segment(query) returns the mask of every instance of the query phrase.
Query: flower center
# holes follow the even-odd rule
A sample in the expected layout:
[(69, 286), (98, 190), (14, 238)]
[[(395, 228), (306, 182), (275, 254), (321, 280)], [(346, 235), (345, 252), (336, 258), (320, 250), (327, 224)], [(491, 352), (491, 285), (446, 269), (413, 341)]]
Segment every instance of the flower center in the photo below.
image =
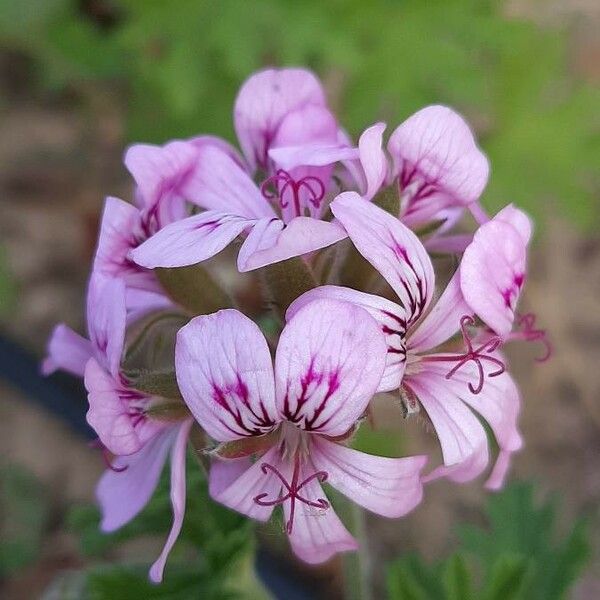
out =
[(466, 351), (462, 354), (445, 356), (435, 355), (426, 356), (422, 358), (423, 361), (432, 362), (452, 362), (456, 363), (446, 375), (446, 379), (452, 378), (463, 366), (472, 361), (477, 367), (479, 379), (476, 387), (469, 381), (468, 386), (472, 394), (479, 394), (483, 389), (485, 374), (482, 362), (486, 361), (498, 367), (496, 371), (488, 374), (489, 377), (495, 377), (500, 375), (505, 372), (506, 368), (503, 362), (494, 356), (489, 356), (501, 345), (501, 339), (497, 336), (493, 336), (481, 344), (477, 347), (473, 347), (473, 340), (469, 337), (467, 326), (474, 325), (475, 322), (472, 316), (464, 315), (460, 321), (460, 327), (464, 343), (466, 347)]
[(289, 483), (284, 475), (275, 467), (268, 463), (261, 463), (261, 469), (264, 474), (273, 473), (281, 482), (284, 488), (284, 494), (275, 499), (266, 499), (269, 493), (262, 493), (254, 497), (254, 502), (259, 505), (268, 507), (279, 505), (286, 501), (290, 500), (290, 509), (289, 518), (286, 524), (286, 531), (288, 535), (292, 533), (295, 513), (296, 501), (303, 503), (307, 506), (323, 510), (329, 509), (330, 505), (326, 499), (322, 498), (315, 500), (311, 500), (299, 494), (302, 488), (315, 479), (322, 483), (326, 481), (328, 476), (327, 472), (323, 471), (317, 471), (300, 482), (300, 458), (297, 453), (294, 462), (294, 468), (291, 481)]
[(309, 175), (296, 180), (286, 170), (280, 169), (276, 171), (276, 173), (263, 182), (260, 189), (263, 196), (268, 200), (276, 200), (281, 209), (286, 209), (291, 205), (294, 212), (294, 216), (301, 216), (302, 212), (302, 204), (307, 202), (318, 210), (325, 195), (325, 187), (323, 183), (319, 178)]

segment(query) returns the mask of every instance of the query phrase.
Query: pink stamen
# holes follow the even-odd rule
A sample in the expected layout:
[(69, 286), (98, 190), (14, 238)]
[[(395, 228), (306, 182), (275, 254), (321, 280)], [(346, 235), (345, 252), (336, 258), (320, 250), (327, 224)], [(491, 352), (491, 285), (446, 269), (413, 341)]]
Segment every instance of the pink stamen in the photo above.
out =
[(102, 457), (106, 467), (115, 472), (118, 473), (125, 471), (128, 467), (127, 465), (120, 467), (115, 467), (111, 462), (110, 458), (110, 454), (108, 450), (100, 440), (101, 439), (97, 438), (89, 443), (90, 447), (96, 448), (100, 449), (102, 453)]
[(477, 348), (473, 348), (472, 339), (468, 336), (467, 326), (475, 323), (473, 317), (465, 315), (460, 319), (460, 328), (466, 348), (465, 353), (455, 356), (438, 356), (436, 355), (424, 357), (423, 360), (430, 362), (456, 362), (456, 365), (446, 374), (445, 378), (450, 379), (461, 368), (471, 360), (477, 365), (479, 379), (476, 387), (469, 381), (468, 386), (472, 394), (479, 394), (483, 389), (485, 373), (482, 362), (487, 361), (499, 367), (498, 370), (488, 374), (489, 377), (495, 377), (500, 375), (505, 372), (506, 368), (503, 362), (497, 358), (488, 355), (497, 349), (501, 343), (501, 338), (494, 336), (486, 341)]
[(322, 181), (318, 178), (314, 176), (306, 176), (296, 181), (286, 170), (278, 169), (275, 174), (264, 181), (261, 186), (261, 192), (264, 197), (269, 200), (277, 200), (282, 209), (289, 207), (289, 201), (288, 194), (291, 193), (295, 216), (301, 216), (300, 192), (303, 188), (308, 194), (308, 201), (313, 205), (315, 209), (318, 209), (325, 195), (325, 187)]
[(520, 329), (520, 330), (511, 334), (511, 339), (521, 339), (528, 342), (541, 342), (545, 349), (544, 355), (535, 359), (538, 362), (545, 362), (551, 357), (553, 350), (552, 346), (547, 337), (546, 331), (542, 329), (536, 329), (535, 326), (536, 315), (533, 313), (525, 313), (527, 314), (517, 316), (517, 325)]
[(300, 472), (300, 461), (297, 455), (294, 462), (294, 470), (292, 476), (292, 481), (289, 483), (276, 467), (268, 463), (263, 463), (260, 468), (264, 474), (271, 472), (275, 474), (287, 491), (284, 495), (272, 500), (265, 500), (269, 493), (263, 493), (258, 495), (254, 498), (254, 502), (261, 506), (269, 507), (278, 505), (288, 500), (291, 502), (290, 509), (290, 515), (286, 525), (286, 530), (288, 534), (292, 533), (296, 502), (297, 500), (309, 506), (324, 510), (330, 507), (329, 502), (323, 498), (319, 498), (315, 501), (310, 500), (300, 495), (299, 492), (302, 488), (315, 479), (322, 483), (326, 481), (328, 476), (327, 472), (323, 471), (319, 471), (314, 473), (303, 481), (298, 483)]

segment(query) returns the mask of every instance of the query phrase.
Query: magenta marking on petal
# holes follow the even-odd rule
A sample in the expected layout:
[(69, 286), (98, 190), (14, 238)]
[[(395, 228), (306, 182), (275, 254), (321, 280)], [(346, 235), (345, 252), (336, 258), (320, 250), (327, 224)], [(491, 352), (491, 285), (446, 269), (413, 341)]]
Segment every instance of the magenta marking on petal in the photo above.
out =
[(294, 461), (294, 468), (292, 476), (292, 481), (288, 483), (286, 479), (277, 468), (268, 463), (263, 463), (260, 468), (265, 475), (271, 472), (279, 479), (284, 487), (288, 491), (284, 495), (272, 500), (266, 500), (268, 493), (261, 493), (254, 497), (254, 502), (259, 505), (268, 507), (278, 505), (290, 499), (290, 515), (286, 525), (286, 530), (289, 536), (292, 532), (295, 513), (295, 508), (297, 500), (309, 506), (325, 510), (331, 506), (325, 498), (319, 498), (315, 501), (305, 498), (299, 494), (300, 490), (310, 482), (317, 478), (322, 483), (327, 480), (328, 473), (324, 471), (319, 471), (314, 473), (298, 484), (300, 472), (300, 461), (297, 455)]
[(506, 368), (503, 362), (499, 359), (489, 355), (497, 349), (501, 343), (501, 339), (497, 336), (492, 337), (476, 348), (473, 348), (472, 339), (468, 336), (467, 326), (476, 324), (472, 316), (464, 315), (460, 321), (460, 328), (466, 348), (465, 353), (453, 356), (442, 356), (432, 355), (424, 357), (422, 360), (429, 362), (454, 362), (457, 364), (445, 375), (446, 379), (450, 379), (460, 368), (472, 360), (476, 364), (478, 371), (478, 383), (475, 387), (471, 382), (467, 383), (470, 390), (473, 394), (479, 394), (483, 389), (485, 374), (482, 362), (487, 361), (497, 366), (497, 370), (488, 374), (488, 377), (495, 377), (504, 373)]
[(409, 257), (405, 247), (398, 243), (396, 239), (392, 238), (392, 244), (390, 247), (397, 257), (399, 259), (406, 264), (408, 268), (412, 271), (417, 288), (417, 298), (405, 278), (400, 275), (400, 280), (409, 298), (410, 307), (404, 307), (410, 311), (410, 316), (409, 321), (414, 321), (421, 315), (427, 303), (427, 296), (426, 283), (420, 278), (418, 273)]
[(508, 288), (502, 291), (502, 295), (504, 300), (505, 306), (511, 310), (515, 310), (516, 302), (520, 292), (525, 280), (525, 273), (515, 274), (513, 280), (513, 284)]
[[(296, 180), (285, 170), (279, 169), (275, 174), (264, 181), (261, 185), (260, 189), (263, 196), (269, 200), (277, 200), (281, 208), (284, 209), (288, 207), (290, 203), (290, 198), (293, 203), (294, 212), (294, 216), (301, 216), (302, 212), (300, 193), (303, 188), (308, 194), (308, 201), (315, 209), (319, 208), (325, 195), (325, 187), (322, 181), (318, 178), (314, 176), (306, 176), (300, 179)], [(273, 192), (270, 188), (274, 188)]]

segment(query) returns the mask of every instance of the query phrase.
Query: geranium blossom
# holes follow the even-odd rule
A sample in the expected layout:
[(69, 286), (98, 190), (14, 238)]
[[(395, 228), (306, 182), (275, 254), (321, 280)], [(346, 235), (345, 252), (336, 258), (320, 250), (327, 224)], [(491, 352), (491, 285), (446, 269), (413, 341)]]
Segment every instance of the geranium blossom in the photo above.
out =
[(156, 487), (168, 454), (171, 453), (171, 493), (174, 515), (173, 527), (162, 553), (149, 572), (153, 580), (160, 581), (167, 556), (175, 541), (182, 525), (185, 501), (185, 452), (187, 439), (193, 420), (188, 417), (185, 407), (181, 405), (169, 421), (155, 419), (152, 415), (169, 401), (143, 393), (130, 387), (120, 370), (126, 325), (125, 286), (122, 280), (94, 273), (89, 284), (87, 307), (88, 341), (63, 325), (59, 325), (51, 337), (48, 357), (44, 363), (44, 370), (47, 374), (59, 367), (84, 378), (88, 393), (89, 407), (87, 419), (98, 435), (98, 445), (102, 448), (108, 468), (100, 480), (97, 489), (97, 496), (102, 512), (101, 529), (108, 532), (119, 528), (136, 516), (148, 502)]
[[(378, 321), (386, 337), (388, 348), (385, 371), (379, 387), (380, 392), (399, 389), (409, 410), (425, 409), (438, 434), (446, 467), (436, 470), (430, 478), (444, 474), (456, 480), (465, 481), (480, 474), (488, 463), (488, 447), (486, 433), (473, 410), (490, 424), (500, 448), (500, 455), (488, 483), (489, 487), (499, 487), (506, 472), (510, 454), (520, 448), (521, 440), (516, 424), (519, 407), (519, 396), (516, 386), (506, 371), (501, 357), (496, 351), (502, 341), (498, 335), (485, 335), (481, 340), (475, 336), (473, 315), (475, 311), (464, 299), (460, 281), (462, 267), (454, 276), (437, 302), (429, 311), (435, 284), (433, 267), (425, 249), (416, 236), (396, 218), (349, 192), (335, 200), (331, 208), (360, 253), (377, 269), (399, 297), (401, 305), (377, 296), (337, 286), (322, 286), (304, 294), (288, 308), (287, 318), (293, 318), (297, 311), (302, 310), (318, 299), (332, 298), (363, 307)], [(458, 332), (462, 334), (465, 350), (454, 353), (437, 348)], [(496, 271), (489, 267), (481, 279), (494, 286)], [(504, 271), (498, 270), (500, 284), (504, 281)], [(488, 248), (491, 254), (501, 249)], [(497, 292), (502, 297), (502, 288)]]
[[(346, 234), (338, 224), (327, 219), (328, 199), (339, 185), (333, 177), (334, 168), (330, 161), (308, 166), (299, 162), (288, 168), (272, 159), (272, 148), (291, 147), (297, 144), (326, 152), (341, 136), (336, 120), (326, 106), (324, 94), (318, 80), (309, 72), (297, 69), (263, 71), (251, 77), (241, 89), (234, 110), (236, 131), (247, 163), (236, 159), (235, 154), (215, 145), (206, 144), (199, 148), (194, 163), (186, 173), (186, 198), (205, 211), (166, 226), (129, 254), (132, 260), (146, 268), (183, 266), (198, 263), (215, 255), (242, 233), (246, 236), (238, 256), (239, 271), (251, 270), (326, 247), (344, 238)], [(367, 164), (374, 138), (381, 135), (380, 126), (375, 126), (363, 134), (358, 148), (345, 147), (341, 155), (336, 149), (336, 157), (342, 157), (352, 164), (365, 194), (373, 194), (385, 174), (382, 164), (375, 173), (372, 169), (360, 170), (359, 158)]]
[(364, 454), (342, 444), (361, 418), (380, 381), (385, 359), (386, 345), (377, 323), (361, 308), (330, 300), (320, 300), (301, 310), (288, 322), (279, 339), (274, 368), (265, 338), (254, 323), (236, 310), (224, 310), (212, 315), (197, 317), (179, 331), (176, 349), (177, 378), (183, 397), (194, 416), (210, 436), (225, 446), (234, 444), (257, 456), (254, 462), (249, 456), (232, 459), (215, 458), (210, 477), (210, 490), (213, 498), (229, 507), (261, 521), (268, 520), (275, 506), (282, 505), (291, 544), (295, 553), (309, 563), (325, 561), (334, 553), (355, 548), (357, 544), (340, 521), (325, 496), (321, 484), (326, 481), (355, 502), (379, 514), (390, 517), (401, 517), (418, 504), (422, 495), (420, 472), (426, 461), (425, 457), (385, 458)]

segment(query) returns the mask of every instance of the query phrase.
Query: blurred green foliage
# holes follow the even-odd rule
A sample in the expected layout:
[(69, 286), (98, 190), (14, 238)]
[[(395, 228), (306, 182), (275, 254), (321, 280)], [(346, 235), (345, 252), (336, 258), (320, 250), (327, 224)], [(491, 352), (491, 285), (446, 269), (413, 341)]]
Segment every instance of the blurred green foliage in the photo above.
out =
[(393, 127), (412, 112), (429, 103), (448, 103), (464, 113), (475, 126), (493, 165), (492, 179), (483, 201), (492, 210), (513, 200), (540, 217), (546, 214), (548, 204), (555, 204), (584, 227), (598, 225), (598, 181), (592, 170), (600, 163), (597, 110), (600, 92), (567, 71), (567, 40), (564, 30), (543, 30), (532, 23), (504, 17), (502, 0), (373, 0), (331, 0), (327, 3), (317, 0), (170, 0), (0, 0), (0, 36), (5, 46), (21, 48), (35, 57), (42, 83), (54, 89), (91, 80), (123, 93), (129, 140), (156, 141), (208, 132), (232, 138), (231, 108), (238, 86), (251, 72), (265, 65), (305, 65), (316, 70), (324, 79), (344, 125), (354, 134), (381, 117)]
[(590, 556), (584, 521), (578, 520), (564, 538), (556, 539), (556, 507), (552, 501), (536, 506), (532, 485), (518, 483), (507, 487), (504, 491), (489, 498), (486, 514), (488, 526), (463, 525), (459, 530), (460, 542), (458, 552), (449, 558), (430, 567), (416, 554), (401, 558), (388, 568), (388, 589), (391, 600), (559, 600), (564, 598)]

